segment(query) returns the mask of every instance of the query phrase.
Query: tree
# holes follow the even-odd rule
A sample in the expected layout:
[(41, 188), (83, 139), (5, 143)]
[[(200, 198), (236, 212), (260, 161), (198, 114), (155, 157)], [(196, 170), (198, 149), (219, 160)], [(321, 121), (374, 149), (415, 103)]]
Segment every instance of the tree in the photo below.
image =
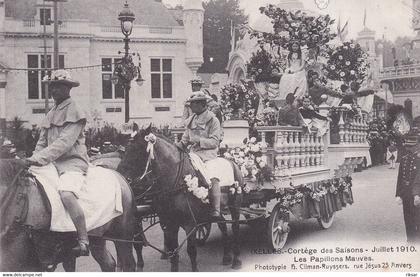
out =
[[(239, 0), (211, 0), (204, 3), (204, 7), (203, 40), (204, 48), (203, 50), (204, 62), (199, 72), (211, 73), (220, 72), (225, 72), (231, 46), (230, 47), (231, 37), (231, 21), (235, 27), (236, 26), (247, 23), (248, 17), (239, 6)], [(210, 57), (212, 57), (214, 61), (210, 62)]]

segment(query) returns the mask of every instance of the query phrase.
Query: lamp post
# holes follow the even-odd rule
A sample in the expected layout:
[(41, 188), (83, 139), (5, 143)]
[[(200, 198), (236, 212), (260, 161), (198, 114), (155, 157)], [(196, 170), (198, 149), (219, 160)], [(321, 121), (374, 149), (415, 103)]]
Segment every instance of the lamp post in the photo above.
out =
[(121, 30), (124, 36), (124, 55), (120, 63), (115, 65), (113, 80), (114, 84), (121, 82), (121, 85), (124, 91), (125, 107), (125, 124), (129, 121), (130, 116), (129, 107), (129, 93), (131, 86), (131, 81), (136, 77), (137, 77), (136, 81), (139, 86), (141, 86), (144, 80), (142, 78), (140, 71), (141, 66), (140, 61), (140, 58), (137, 67), (133, 62), (132, 56), (129, 52), (129, 43), (130, 41), (129, 36), (131, 35), (133, 27), (133, 23), (135, 19), (135, 15), (130, 9), (127, 0), (124, 5), (123, 10), (119, 13), (118, 18), (120, 22), (121, 26)]

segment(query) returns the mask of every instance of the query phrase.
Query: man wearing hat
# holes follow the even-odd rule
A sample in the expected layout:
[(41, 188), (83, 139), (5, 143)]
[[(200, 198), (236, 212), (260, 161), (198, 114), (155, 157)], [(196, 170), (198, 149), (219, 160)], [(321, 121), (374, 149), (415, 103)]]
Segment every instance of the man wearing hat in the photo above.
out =
[(193, 115), (188, 118), (186, 122), (186, 129), (178, 146), (185, 148), (186, 147), (191, 145), (190, 151), (198, 155), (205, 164), (207, 177), (211, 183), (209, 189), (209, 197), (213, 210), (210, 216), (218, 218), (220, 215), (220, 202), (221, 194), (219, 182), (220, 181), (213, 172), (214, 164), (216, 160), (221, 136), (221, 130), (219, 121), (214, 114), (207, 109), (207, 104), (210, 97), (200, 91), (192, 94), (188, 101)]
[(396, 200), (398, 204), (403, 206), (403, 212), (407, 238), (407, 243), (420, 243), (420, 171), (419, 173), (420, 165), (420, 144), (416, 141), (408, 141), (404, 144), (408, 152), (401, 159), (399, 169), (396, 191)]
[(85, 144), (84, 130), (86, 123), (86, 115), (70, 97), (70, 90), (74, 87), (79, 87), (79, 82), (72, 80), (70, 74), (64, 70), (57, 70), (52, 73), (51, 80), (48, 80), (50, 93), (55, 102), (55, 104), (42, 121), (40, 136), (32, 156), (21, 161), (27, 166), (35, 165), (42, 166), (52, 163), (58, 171), (59, 181), (57, 188), (64, 206), (71, 218), (77, 230), (79, 244), (73, 250), (75, 255), (82, 256), (89, 256), (88, 238), (84, 213), (77, 201), (81, 189), (85, 181), (85, 177), (88, 167), (88, 161), (87, 150)]
[[(197, 93), (195, 92), (200, 92), (202, 87), (204, 83), (200, 77), (198, 76), (197, 76), (190, 81), (192, 89), (192, 94)], [(184, 107), (183, 116), (182, 118), (184, 122), (190, 118), (193, 114), (190, 107), (189, 99), (185, 102)]]

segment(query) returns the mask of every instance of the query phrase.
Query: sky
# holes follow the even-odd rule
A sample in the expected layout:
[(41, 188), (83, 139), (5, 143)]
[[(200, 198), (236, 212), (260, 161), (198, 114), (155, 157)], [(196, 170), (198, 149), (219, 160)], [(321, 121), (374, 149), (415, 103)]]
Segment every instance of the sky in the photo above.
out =
[[(348, 39), (352, 38), (356, 38), (358, 32), (363, 29), (364, 12), (366, 8), (366, 26), (370, 29), (376, 31), (376, 38), (380, 40), (384, 35), (386, 39), (393, 40), (399, 36), (414, 36), (415, 32), (411, 28), (412, 17), (415, 12), (412, 8), (412, 0), (329, 0), (329, 4), (326, 9), (320, 10), (315, 3), (315, 0), (300, 0), (306, 9), (323, 14), (330, 14), (331, 17), (337, 19), (340, 17), (342, 26), (348, 20), (349, 32)], [(280, 0), (240, 0), (241, 7), (249, 17), (251, 26), (261, 15), (258, 8), (270, 3), (275, 4)], [(185, 0), (164, 0), (164, 2), (173, 6), (177, 4), (183, 4)]]

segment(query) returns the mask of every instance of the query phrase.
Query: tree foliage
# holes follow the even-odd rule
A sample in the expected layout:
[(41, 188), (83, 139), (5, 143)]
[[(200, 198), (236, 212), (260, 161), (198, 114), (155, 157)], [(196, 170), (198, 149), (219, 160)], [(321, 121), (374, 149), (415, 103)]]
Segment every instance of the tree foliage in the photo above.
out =
[[(213, 73), (218, 72), (225, 72), (231, 46), (231, 21), (235, 27), (236, 26), (247, 23), (248, 17), (239, 6), (239, 0), (211, 0), (204, 3), (203, 41), (204, 45), (203, 53), (204, 57), (204, 62), (199, 72)], [(210, 57), (214, 58), (212, 62), (210, 62)]]

